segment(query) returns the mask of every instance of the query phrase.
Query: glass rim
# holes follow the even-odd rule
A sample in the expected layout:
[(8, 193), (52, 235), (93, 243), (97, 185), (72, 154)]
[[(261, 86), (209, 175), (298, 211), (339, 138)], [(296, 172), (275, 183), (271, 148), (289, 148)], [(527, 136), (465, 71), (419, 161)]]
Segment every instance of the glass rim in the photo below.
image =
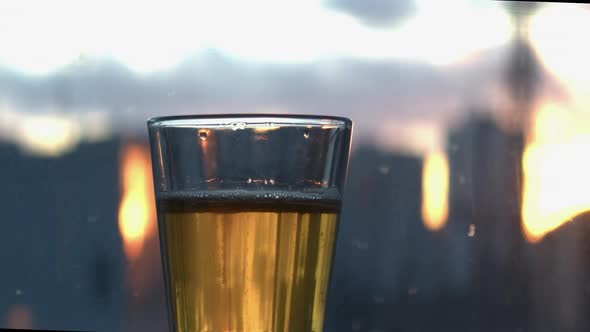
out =
[(163, 116), (151, 117), (147, 120), (148, 127), (162, 127), (181, 128), (186, 127), (230, 128), (240, 128), (265, 126), (278, 127), (299, 127), (304, 126), (319, 127), (326, 126), (348, 128), (352, 128), (352, 120), (345, 117), (322, 115), (289, 114), (255, 113), (247, 113), (241, 114), (237, 113), (235, 114), (210, 114), (188, 115)]

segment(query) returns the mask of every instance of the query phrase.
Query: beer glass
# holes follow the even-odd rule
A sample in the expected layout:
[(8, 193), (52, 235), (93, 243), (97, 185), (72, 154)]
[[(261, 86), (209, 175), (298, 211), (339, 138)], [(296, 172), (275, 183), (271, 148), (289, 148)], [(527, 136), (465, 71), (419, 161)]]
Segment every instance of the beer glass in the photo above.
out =
[(163, 116), (148, 120), (161, 249), (171, 329), (176, 332), (263, 332), (319, 332), (323, 330), (324, 310), (331, 269), (352, 131), (352, 122), (345, 118), (324, 116), (266, 115)]

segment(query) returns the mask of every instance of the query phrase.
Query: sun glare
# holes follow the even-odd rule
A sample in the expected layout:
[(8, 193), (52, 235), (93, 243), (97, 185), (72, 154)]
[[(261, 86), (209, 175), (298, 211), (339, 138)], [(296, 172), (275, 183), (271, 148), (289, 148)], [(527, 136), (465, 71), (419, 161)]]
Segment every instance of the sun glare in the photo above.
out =
[(423, 170), (422, 191), (422, 216), (424, 224), (427, 229), (434, 231), (442, 229), (446, 223), (448, 215), (449, 168), (447, 157), (442, 153), (436, 152), (428, 155), (425, 161)]
[(552, 74), (566, 86), (573, 98), (571, 102), (574, 108), (587, 111), (590, 104), (590, 67), (588, 63), (590, 56), (590, 44), (585, 40), (583, 32), (590, 31), (590, 11), (581, 7), (589, 5), (564, 4), (551, 4), (544, 7), (530, 21), (530, 37), (533, 45), (542, 62)]
[(534, 242), (541, 240), (545, 235), (563, 224), (580, 213), (590, 210), (590, 197), (587, 193), (587, 188), (590, 188), (590, 154), (586, 153), (590, 150), (590, 117), (555, 105), (546, 104), (535, 113), (533, 120), (533, 134), (524, 152), (523, 159), (524, 181), (523, 203), (522, 212), (524, 230), (528, 240)]
[(409, 17), (398, 26), (383, 28), (366, 26), (354, 17), (328, 8), (318, 1), (279, 2), (266, 0), (239, 2), (226, 0), (210, 1), (96, 1), (59, 0), (48, 2), (22, 1), (0, 2), (0, 66), (35, 74), (43, 74), (54, 71), (81, 58), (113, 58), (137, 72), (143, 73), (170, 69), (188, 57), (211, 48), (241, 60), (269, 63), (300, 63), (336, 57), (395, 59), (426, 62), (437, 65), (446, 65), (460, 60), (481, 49), (496, 46), (507, 40), (509, 35), (509, 20), (499, 5), (478, 7), (463, 0), (442, 5), (429, 1), (419, 1), (417, 16)]
[(124, 147), (121, 173), (121, 177), (123, 193), (119, 210), (119, 229), (124, 241), (124, 246), (126, 255), (129, 260), (135, 260), (142, 252), (146, 236), (153, 235), (155, 228), (155, 216), (154, 197), (151, 176), (151, 170), (149, 154), (149, 150), (144, 146), (137, 144), (129, 144)]

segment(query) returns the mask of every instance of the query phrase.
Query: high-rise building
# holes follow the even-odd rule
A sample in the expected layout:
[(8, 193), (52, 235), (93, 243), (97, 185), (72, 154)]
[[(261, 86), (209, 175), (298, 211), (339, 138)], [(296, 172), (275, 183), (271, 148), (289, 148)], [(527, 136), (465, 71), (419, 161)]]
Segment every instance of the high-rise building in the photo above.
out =
[(422, 225), (420, 213), (421, 209), (421, 180), (422, 162), (420, 157), (382, 152), (371, 147), (364, 146), (355, 151), (351, 157), (343, 210), (339, 232), (331, 288), (329, 296), (326, 331), (384, 331), (397, 330), (411, 324), (406, 321), (415, 318), (408, 315), (419, 312), (410, 304), (418, 289), (425, 288), (433, 281), (424, 270), (429, 268), (428, 249), (432, 242), (424, 239), (429, 235)]
[(528, 289), (526, 264), (523, 264), (525, 243), (521, 227), (520, 213), (522, 185), (522, 168), (521, 164), (524, 142), (522, 131), (511, 132), (504, 130), (490, 117), (483, 112), (474, 112), (462, 125), (451, 130), (448, 136), (447, 149), (450, 168), (449, 216), (446, 232), (448, 247), (447, 266), (449, 270), (450, 283), (457, 291), (463, 303), (468, 306), (473, 326), (505, 328), (519, 327), (527, 323)]
[(44, 158), (22, 154), (14, 145), (0, 144), (0, 159), (2, 163), (0, 199), (2, 221), (0, 239), (0, 326), (5, 326), (14, 308), (27, 308), (28, 316), (20, 319), (31, 319), (34, 328), (72, 330), (120, 331), (124, 311), (124, 257), (121, 238), (118, 231), (117, 212), (119, 201), (119, 143), (117, 139), (95, 144), (82, 144), (77, 150), (57, 158)]

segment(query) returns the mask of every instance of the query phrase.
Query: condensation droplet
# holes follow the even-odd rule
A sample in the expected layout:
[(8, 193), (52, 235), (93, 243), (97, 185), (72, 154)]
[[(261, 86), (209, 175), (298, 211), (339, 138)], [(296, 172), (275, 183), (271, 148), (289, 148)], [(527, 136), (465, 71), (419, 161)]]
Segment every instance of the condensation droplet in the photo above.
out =
[(303, 135), (305, 139), (308, 139), (310, 135), (309, 129), (305, 129)]
[(16, 289), (16, 295), (22, 295), (22, 291), (20, 289)]
[(238, 130), (247, 128), (246, 127), (246, 123), (240, 122), (235, 122), (230, 124), (231, 129), (235, 131)]
[(207, 140), (208, 135), (206, 131), (200, 131), (199, 134), (199, 138), (204, 141)]
[(271, 185), (273, 185), (277, 182), (275, 180), (271, 178), (269, 181)]
[(250, 178), (248, 178), (247, 181), (248, 184), (252, 183), (252, 179)]

